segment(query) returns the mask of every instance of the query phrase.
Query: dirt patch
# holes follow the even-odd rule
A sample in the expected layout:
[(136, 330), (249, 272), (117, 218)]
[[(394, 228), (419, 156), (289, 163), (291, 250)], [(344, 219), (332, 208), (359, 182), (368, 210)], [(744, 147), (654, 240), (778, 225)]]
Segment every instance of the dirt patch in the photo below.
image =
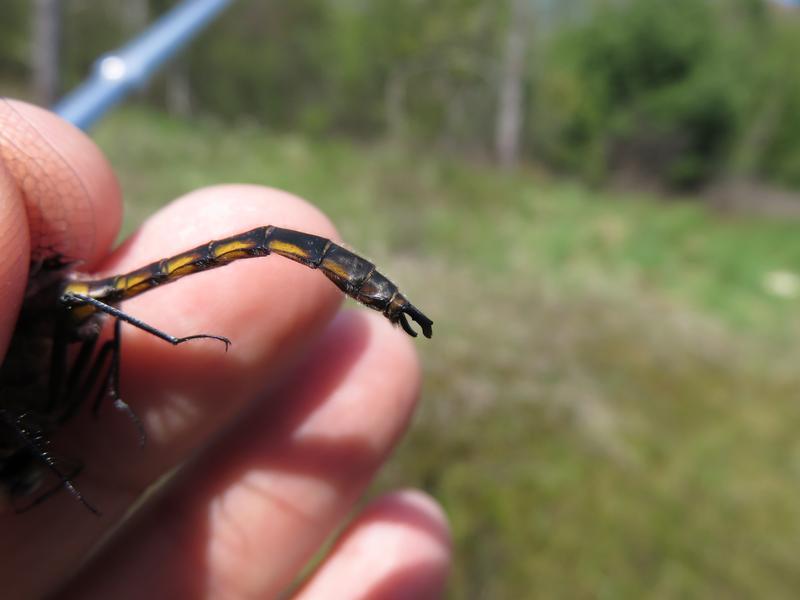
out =
[(800, 192), (779, 188), (760, 182), (739, 178), (735, 178), (721, 181), (709, 187), (703, 195), (708, 200), (710, 205), (720, 211), (746, 215), (753, 215), (784, 218), (800, 219)]

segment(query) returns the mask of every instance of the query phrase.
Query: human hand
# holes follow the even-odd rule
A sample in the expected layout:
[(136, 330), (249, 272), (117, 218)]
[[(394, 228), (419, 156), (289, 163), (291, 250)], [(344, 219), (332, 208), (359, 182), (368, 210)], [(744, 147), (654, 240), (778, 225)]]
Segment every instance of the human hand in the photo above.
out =
[[(81, 459), (85, 466), (75, 485), (103, 514), (98, 519), (63, 491), (28, 512), (0, 514), (0, 589), (5, 597), (63, 596), (116, 598), (275, 597), (290, 584), (351, 511), (406, 426), (418, 393), (419, 367), (409, 339), (374, 312), (337, 312), (342, 294), (320, 274), (275, 256), (240, 262), (224, 269), (195, 275), (125, 303), (123, 310), (176, 336), (204, 333), (228, 336), (234, 344), (227, 354), (212, 340), (197, 340), (175, 348), (145, 333), (125, 326), (122, 341), (122, 396), (145, 423), (147, 447), (139, 450), (134, 426), (108, 405), (93, 419), (85, 402), (79, 417), (65, 427), (51, 449), (62, 456)], [(30, 249), (25, 201), (45, 208), (59, 203), (59, 182), (77, 177), (91, 206), (94, 242), (81, 267), (105, 275), (124, 272), (200, 244), (261, 225), (273, 224), (336, 238), (332, 225), (314, 207), (284, 192), (253, 186), (219, 186), (190, 193), (153, 216), (125, 245), (108, 255), (121, 219), (120, 191), (109, 165), (89, 139), (48, 113), (24, 105), (0, 105), (0, 111), (15, 110), (61, 159), (46, 163), (26, 146), (36, 137), (3, 130), (3, 158), (38, 161), (53, 179), (33, 192), (8, 169), (0, 169), (0, 240), (5, 240), (0, 262), (0, 351), (6, 348), (25, 286)], [(432, 500), (418, 492), (405, 491), (376, 500), (359, 514), (305, 585), (295, 592), (297, 598), (337, 598), (438, 597), (449, 564), (449, 540), (444, 516)], [(88, 556), (154, 482), (187, 460), (187, 465), (155, 491), (116, 537), (87, 561)], [(81, 231), (67, 223), (67, 235)]]

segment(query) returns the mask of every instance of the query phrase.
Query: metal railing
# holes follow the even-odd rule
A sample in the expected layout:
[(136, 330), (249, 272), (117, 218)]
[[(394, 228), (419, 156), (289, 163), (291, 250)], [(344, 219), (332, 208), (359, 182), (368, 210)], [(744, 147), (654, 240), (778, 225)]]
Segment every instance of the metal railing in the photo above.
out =
[(141, 34), (122, 47), (106, 54), (96, 61), (92, 75), (53, 107), (54, 112), (81, 129), (87, 129), (115, 105), (132, 92), (144, 86), (154, 73), (196, 36), (226, 8), (231, 4), (233, 0), (184, 0), (160, 18)]

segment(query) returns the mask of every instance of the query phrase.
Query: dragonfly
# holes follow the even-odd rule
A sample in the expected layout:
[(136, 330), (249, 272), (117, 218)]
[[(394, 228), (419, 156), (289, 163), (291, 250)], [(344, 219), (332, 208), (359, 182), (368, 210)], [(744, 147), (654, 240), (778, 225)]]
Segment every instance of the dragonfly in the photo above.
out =
[[(142, 423), (120, 394), (121, 324), (126, 323), (175, 346), (197, 339), (216, 339), (228, 349), (232, 341), (223, 336), (201, 333), (178, 338), (123, 311), (122, 302), (192, 274), (221, 267), (243, 259), (277, 255), (320, 271), (346, 295), (383, 315), (414, 338), (418, 335), (410, 322), (415, 322), (425, 337), (431, 338), (433, 322), (411, 303), (401, 291), (368, 260), (329, 239), (312, 234), (269, 225), (213, 241), (123, 274), (98, 279), (78, 271), (76, 267), (93, 252), (94, 234), (91, 205), (88, 193), (75, 171), (32, 123), (6, 100), (0, 98), (0, 158), (24, 194), (31, 232), (31, 259), (27, 289), (6, 357), (0, 368), (0, 503), (20, 511), (28, 510), (64, 488), (92, 513), (100, 513), (75, 486), (81, 463), (68, 465), (50, 449), (52, 434), (71, 420), (92, 396), (94, 413), (106, 399), (136, 423), (142, 445), (146, 436)], [(100, 342), (106, 321), (114, 322), (110, 338)], [(53, 169), (62, 174), (57, 181), (50, 175)], [(48, 477), (57, 483), (43, 490)]]

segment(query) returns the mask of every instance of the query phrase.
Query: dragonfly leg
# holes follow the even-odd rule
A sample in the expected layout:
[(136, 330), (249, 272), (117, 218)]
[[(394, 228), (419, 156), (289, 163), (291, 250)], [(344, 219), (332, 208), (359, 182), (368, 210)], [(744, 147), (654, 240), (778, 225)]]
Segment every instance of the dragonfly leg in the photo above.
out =
[[(99, 511), (87, 501), (76, 487), (71, 476), (62, 472), (59, 468), (53, 455), (49, 453), (44, 446), (45, 442), (40, 431), (26, 425), (25, 420), (26, 414), (0, 409), (0, 416), (15, 433), (21, 442), (26, 451), (43, 466), (54, 474), (61, 482), (59, 488), (63, 487), (67, 489), (70, 494), (79, 501), (92, 513), (99, 516)], [(38, 500), (32, 504), (38, 504)]]
[(108, 359), (113, 351), (113, 341), (109, 340), (104, 343), (94, 360), (80, 389), (77, 393), (78, 398), (78, 402), (86, 398), (95, 388), (98, 382), (102, 382), (98, 390), (98, 394), (92, 406), (92, 411), (95, 415), (98, 411), (100, 402), (107, 388), (107, 383), (110, 376), (110, 365), (107, 365)]
[[(96, 344), (97, 337), (86, 340), (83, 344), (70, 374), (65, 396), (64, 409), (58, 420), (63, 423), (72, 418), (80, 405), (97, 386), (98, 381), (103, 382), (99, 388), (91, 410), (96, 417), (102, 402), (107, 396), (112, 397), (115, 408), (126, 414), (133, 422), (138, 432), (140, 446), (144, 446), (146, 436), (142, 422), (130, 406), (119, 396), (119, 358), (120, 340), (119, 321), (116, 321), (114, 339), (105, 342), (91, 363), (89, 359)], [(106, 365), (110, 356), (112, 362)]]
[[(48, 411), (55, 411), (63, 397), (65, 381), (68, 369), (67, 360), (67, 339), (63, 327), (57, 326), (54, 331), (53, 338), (53, 346), (51, 354), (50, 372), (48, 386)], [(81, 361), (80, 357), (76, 360)]]
[(93, 379), (91, 370), (87, 371), (93, 363), (90, 363), (97, 341), (97, 336), (93, 336), (82, 343), (77, 357), (69, 371), (65, 387), (51, 390), (52, 405), (62, 407), (57, 420), (62, 423), (73, 417), (80, 404), (86, 396), (85, 385), (81, 385), (82, 381)]
[(197, 339), (214, 339), (224, 343), (226, 351), (232, 343), (227, 337), (208, 334), (199, 334), (183, 337), (176, 337), (166, 333), (126, 313), (115, 307), (90, 296), (85, 295), (72, 292), (66, 292), (62, 297), (68, 306), (72, 305), (89, 304), (101, 312), (111, 316), (119, 321), (123, 321), (137, 328), (147, 332), (173, 345), (178, 345), (187, 341)]
[[(63, 480), (38, 496), (31, 502), (21, 508), (16, 508), (14, 509), (17, 514), (24, 513), (39, 505), (60, 491), (64, 487)], [(83, 464), (79, 463), (65, 474), (68, 481), (72, 481), (79, 475), (83, 468)], [(100, 516), (99, 512), (93, 511), (96, 515)], [(91, 506), (87, 508), (91, 510)]]
[(97, 373), (102, 372), (102, 364), (109, 353), (112, 358), (107, 373), (103, 378), (103, 382), (93, 405), (93, 413), (97, 415), (104, 397), (112, 397), (114, 409), (126, 414), (132, 420), (138, 431), (140, 447), (144, 447), (146, 440), (146, 431), (141, 420), (128, 403), (121, 398), (120, 391), (121, 324), (121, 320), (115, 320), (113, 339), (106, 343), (101, 352), (106, 351), (102, 358), (98, 355)]

